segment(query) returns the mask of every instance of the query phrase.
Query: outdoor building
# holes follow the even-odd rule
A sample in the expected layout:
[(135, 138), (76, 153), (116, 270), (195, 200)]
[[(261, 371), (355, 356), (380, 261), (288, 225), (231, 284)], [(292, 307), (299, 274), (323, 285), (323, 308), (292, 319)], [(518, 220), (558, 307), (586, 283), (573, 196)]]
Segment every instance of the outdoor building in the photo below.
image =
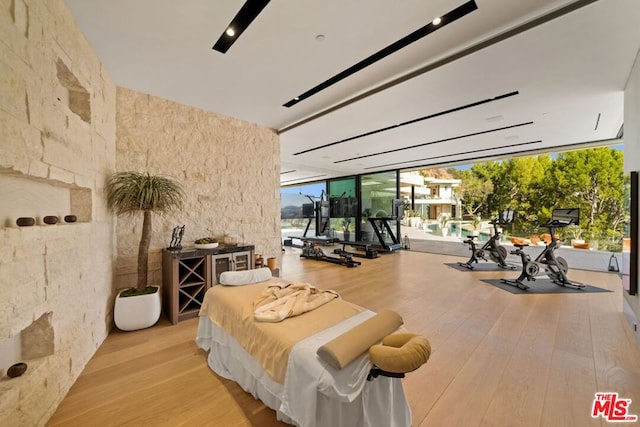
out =
[(461, 203), (456, 194), (456, 189), (460, 187), (461, 180), (457, 179), (444, 177), (426, 176), (420, 171), (400, 172), (400, 192), (401, 196), (407, 205), (410, 206), (411, 215), (419, 217), (425, 220), (437, 220), (443, 215), (453, 218), (459, 216), (461, 211)]

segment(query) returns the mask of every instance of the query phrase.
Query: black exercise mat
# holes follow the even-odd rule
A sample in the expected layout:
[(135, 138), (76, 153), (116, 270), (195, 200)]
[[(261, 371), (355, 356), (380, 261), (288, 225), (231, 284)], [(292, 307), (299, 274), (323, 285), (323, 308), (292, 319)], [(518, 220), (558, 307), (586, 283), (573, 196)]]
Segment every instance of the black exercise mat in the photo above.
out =
[[(524, 282), (525, 285), (529, 286), (529, 290), (524, 290), (515, 286), (504, 283), (501, 279), (486, 279), (481, 281), (507, 291), (514, 294), (534, 294), (585, 293), (610, 292), (613, 291), (589, 285), (585, 285), (583, 288), (579, 289), (567, 286), (560, 286), (551, 281), (551, 279), (544, 277), (540, 277), (533, 281)], [(578, 282), (574, 282), (572, 283), (582, 284)]]
[(483, 261), (476, 263), (472, 263), (473, 269), (470, 269), (457, 263), (445, 263), (445, 265), (460, 271), (493, 271), (491, 272), (500, 271), (520, 271), (521, 267), (517, 265), (509, 264), (514, 268), (502, 268), (497, 264), (493, 262), (487, 261), (488, 262)]

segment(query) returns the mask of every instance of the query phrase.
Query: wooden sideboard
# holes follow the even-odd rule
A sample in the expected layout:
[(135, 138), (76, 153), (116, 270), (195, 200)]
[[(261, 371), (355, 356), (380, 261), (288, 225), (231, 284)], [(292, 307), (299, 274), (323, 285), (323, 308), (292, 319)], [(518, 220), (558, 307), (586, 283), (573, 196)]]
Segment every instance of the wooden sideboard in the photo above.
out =
[(241, 245), (227, 246), (222, 245), (213, 249), (199, 249), (189, 248), (178, 250), (172, 250), (164, 249), (162, 261), (163, 278), (162, 295), (164, 312), (168, 319), (174, 324), (182, 320), (197, 316), (205, 294), (208, 289), (219, 282), (220, 274), (226, 271), (240, 271), (254, 268), (254, 245)]

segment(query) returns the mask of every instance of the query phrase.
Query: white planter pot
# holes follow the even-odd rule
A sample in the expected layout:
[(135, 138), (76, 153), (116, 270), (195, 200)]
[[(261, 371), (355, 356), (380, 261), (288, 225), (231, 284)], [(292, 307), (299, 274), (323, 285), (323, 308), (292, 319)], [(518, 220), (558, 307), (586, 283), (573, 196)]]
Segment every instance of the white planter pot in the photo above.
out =
[(161, 295), (159, 287), (156, 292), (152, 294), (142, 295), (127, 297), (120, 297), (120, 292), (116, 298), (114, 309), (114, 321), (118, 329), (125, 331), (132, 331), (147, 328), (154, 325), (159, 319), (161, 312)]

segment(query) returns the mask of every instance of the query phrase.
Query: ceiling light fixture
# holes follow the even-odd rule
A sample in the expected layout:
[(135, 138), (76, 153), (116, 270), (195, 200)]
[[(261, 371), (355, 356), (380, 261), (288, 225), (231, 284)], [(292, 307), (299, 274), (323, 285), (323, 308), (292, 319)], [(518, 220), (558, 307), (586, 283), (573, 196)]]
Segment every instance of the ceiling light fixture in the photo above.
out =
[(283, 104), (283, 106), (288, 108), (309, 97), (368, 67), (407, 46), (425, 37), (431, 33), (453, 22), (478, 9), (475, 0), (470, 0), (448, 12), (440, 18), (442, 25), (434, 25), (432, 21), (404, 37), (383, 48), (366, 58), (346, 69), (323, 82)]
[(437, 26), (438, 25), (442, 22), (442, 19), (439, 17), (435, 18), (432, 22), (432, 24)]
[(268, 4), (270, 0), (247, 0), (219, 38), (214, 45), (212, 49), (224, 54), (248, 27), (264, 8)]

